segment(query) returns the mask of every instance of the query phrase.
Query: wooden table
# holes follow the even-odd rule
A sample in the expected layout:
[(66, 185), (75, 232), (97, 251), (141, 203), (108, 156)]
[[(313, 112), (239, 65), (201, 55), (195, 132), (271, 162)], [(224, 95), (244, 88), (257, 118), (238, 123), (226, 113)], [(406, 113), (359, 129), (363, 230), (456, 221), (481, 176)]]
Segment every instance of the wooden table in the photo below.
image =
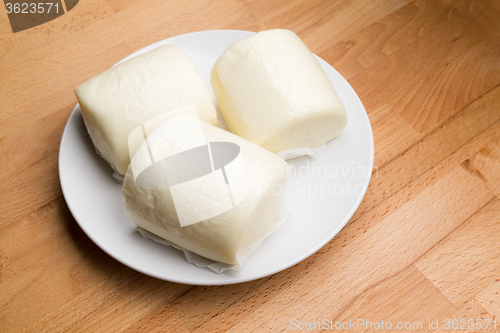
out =
[[(495, 0), (338, 0), (272, 0), (184, 1), (82, 0), (73, 10), (47, 24), (12, 34), (4, 7), (0, 7), (0, 271), (0, 332), (134, 332), (297, 331), (300, 326), (327, 324), (334, 331), (343, 326), (345, 331), (366, 331), (368, 320), (375, 331), (383, 331), (380, 322), (407, 325), (401, 331), (429, 331), (448, 332), (445, 319), (472, 319), (484, 325), (469, 332), (494, 332), (493, 322), (485, 329), (488, 318), (497, 318), (497, 333), (500, 326), (500, 3)], [(279, 27), (294, 30), (313, 51), (337, 69), (348, 80), (363, 101), (371, 120), (375, 142), (375, 171), (363, 202), (346, 227), (321, 250), (293, 267), (269, 277), (241, 284), (215, 287), (190, 286), (162, 281), (137, 272), (110, 258), (87, 237), (74, 220), (63, 199), (58, 176), (58, 150), (63, 128), (76, 101), (72, 89), (136, 50), (169, 37), (195, 31), (217, 29), (262, 30)], [(365, 326), (346, 325), (364, 319)], [(422, 322), (422, 329), (407, 326)]]

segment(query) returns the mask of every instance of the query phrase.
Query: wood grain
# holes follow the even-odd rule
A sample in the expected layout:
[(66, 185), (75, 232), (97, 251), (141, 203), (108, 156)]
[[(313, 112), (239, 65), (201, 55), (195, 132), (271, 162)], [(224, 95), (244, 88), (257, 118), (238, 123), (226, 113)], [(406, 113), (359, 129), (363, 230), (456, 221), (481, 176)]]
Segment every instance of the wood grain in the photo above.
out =
[(495, 280), (496, 276), (494, 272), (500, 268), (500, 249), (496, 246), (500, 241), (500, 225), (495, 217), (500, 213), (500, 201), (495, 199), (481, 209), (469, 220), (454, 231), (444, 240), (417, 262), (416, 267), (458, 308)]
[[(500, 107), (500, 100), (498, 96), (500, 87), (497, 87), (463, 109), (454, 117), (450, 119), (439, 128), (430, 132), (421, 140), (404, 150), (397, 159), (392, 160), (385, 165), (375, 166), (379, 169), (376, 176), (371, 181), (372, 186), (368, 188), (368, 195), (356, 213), (355, 217), (361, 215), (389, 197), (416, 179), (445, 158), (500, 120), (500, 112), (495, 111)], [(377, 191), (377, 195), (372, 195), (371, 191)], [(398, 177), (394, 177), (397, 173)]]
[[(363, 319), (375, 322), (422, 322), (421, 332), (498, 332), (500, 323), (485, 330), (446, 330), (442, 325), (444, 320), (500, 318), (500, 97), (500, 2), (493, 0), (275, 0), (188, 0), (181, 2), (157, 0), (86, 0), (58, 19), (25, 31), (13, 34), (2, 2), (0, 9), (0, 259), (0, 332), (267, 332), (294, 331), (291, 320), (305, 323), (326, 320), (334, 322)], [(293, 267), (266, 278), (236, 285), (205, 287), (176, 284), (148, 277), (115, 261), (94, 244), (76, 224), (61, 194), (57, 166), (59, 145), (63, 128), (76, 101), (72, 89), (136, 50), (165, 38), (195, 31), (215, 29), (263, 30), (273, 28), (289, 28), (298, 34), (311, 50), (327, 61), (347, 79), (363, 101), (371, 121), (375, 143), (375, 167), (370, 185), (361, 205), (344, 229), (319, 251)], [(362, 327), (342, 331), (418, 331), (413, 329), (373, 330)], [(439, 328), (428, 327), (432, 320), (439, 320)]]
[[(433, 332), (439, 333), (450, 332), (456, 333), (461, 332), (467, 332), (471, 333), (476, 332), (498, 332), (498, 325), (493, 324), (491, 320), (495, 318), (483, 308), (482, 308), (480, 304), (473, 299), (465, 304), (454, 314), (450, 317), (440, 320), (438, 323), (440, 327)], [(470, 319), (475, 318), (475, 325), (470, 328), (469, 329)], [(481, 326), (477, 326), (477, 319), (480, 319)], [(482, 321), (485, 319), (489, 319), (489, 321)], [(453, 326), (455, 322), (456, 324), (455, 329)], [(447, 318), (451, 321), (446, 322)]]
[(482, 290), (474, 299), (490, 314), (498, 318), (500, 315), (500, 279), (497, 279), (493, 282), (487, 287)]
[(489, 143), (481, 150), (462, 163), (462, 165), (474, 175), (481, 179), (489, 189), (499, 197), (500, 197), (500, 140)]

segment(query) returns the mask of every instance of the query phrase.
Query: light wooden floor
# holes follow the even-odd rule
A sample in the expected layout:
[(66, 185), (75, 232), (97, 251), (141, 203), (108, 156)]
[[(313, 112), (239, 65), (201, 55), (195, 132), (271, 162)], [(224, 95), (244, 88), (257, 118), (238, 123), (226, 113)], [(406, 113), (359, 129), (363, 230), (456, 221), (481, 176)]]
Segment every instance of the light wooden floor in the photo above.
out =
[[(306, 322), (326, 320), (342, 322), (364, 318), (373, 322), (423, 322), (422, 332), (430, 331), (428, 323), (439, 318), (440, 332), (452, 332), (443, 327), (445, 318), (466, 319), (497, 318), (497, 333), (500, 326), (500, 2), (493, 0), (371, 0), (280, 0), (175, 1), (83, 0), (71, 12), (42, 26), (12, 34), (4, 8), (0, 6), (0, 240), (0, 332), (185, 332), (248, 331), (265, 332), (292, 331), (291, 320)], [(178, 34), (213, 29), (265, 30), (271, 28), (286, 28), (295, 31), (313, 51), (337, 69), (352, 84), (368, 111), (374, 132), (376, 173), (373, 177), (365, 198), (347, 226), (320, 251), (293, 267), (272, 276), (244, 284), (216, 287), (199, 287), (165, 282), (140, 274), (113, 260), (89, 240), (73, 219), (62, 196), (58, 178), (57, 157), (62, 130), (76, 101), (72, 89), (141, 47)], [(473, 329), (468, 332), (494, 332), (492, 323), (487, 329)]]

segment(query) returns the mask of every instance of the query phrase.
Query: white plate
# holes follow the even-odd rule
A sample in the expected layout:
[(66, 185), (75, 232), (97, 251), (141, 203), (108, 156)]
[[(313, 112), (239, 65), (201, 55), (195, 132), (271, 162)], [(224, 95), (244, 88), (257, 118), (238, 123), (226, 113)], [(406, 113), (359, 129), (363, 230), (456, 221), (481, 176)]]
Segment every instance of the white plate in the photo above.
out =
[[(316, 160), (303, 157), (291, 161), (293, 167), (287, 188), (286, 198), (291, 204), (292, 217), (286, 224), (268, 238), (239, 271), (230, 271), (219, 275), (207, 269), (199, 268), (187, 262), (180, 251), (143, 238), (137, 233), (133, 233), (135, 226), (126, 215), (121, 196), (121, 186), (113, 180), (111, 168), (97, 155), (85, 128), (78, 104), (74, 109), (67, 123), (62, 136), (59, 155), (59, 171), (62, 190), (70, 210), (78, 223), (87, 235), (102, 249), (117, 260), (138, 271), (157, 278), (180, 283), (202, 285), (216, 285), (238, 283), (265, 277), (285, 269), (301, 261), (317, 251), (335, 236), (349, 220), (359, 205), (368, 186), (373, 166), (374, 148), (372, 131), (366, 111), (356, 93), (344, 78), (326, 62), (317, 58), (334, 86), (347, 110), (349, 122), (342, 135), (330, 142)], [(130, 55), (127, 59), (165, 44), (176, 44), (194, 61), (207, 83), (214, 62), (231, 43), (254, 33), (241, 31), (222, 30), (191, 33), (167, 39), (144, 48)]]

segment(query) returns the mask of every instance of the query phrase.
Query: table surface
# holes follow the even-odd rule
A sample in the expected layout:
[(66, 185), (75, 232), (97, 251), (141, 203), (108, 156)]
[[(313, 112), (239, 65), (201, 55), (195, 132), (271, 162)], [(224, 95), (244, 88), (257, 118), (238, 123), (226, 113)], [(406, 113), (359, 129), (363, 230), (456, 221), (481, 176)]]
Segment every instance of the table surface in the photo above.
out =
[[(0, 332), (113, 332), (117, 331), (140, 332), (290, 331), (316, 324), (315, 329), (344, 326), (344, 331), (365, 331), (387, 323), (407, 325), (402, 331), (415, 331), (414, 323), (422, 323), (422, 331), (451, 332), (445, 319), (457, 319), (457, 332), (465, 332), (471, 320), (484, 325), (468, 331), (493, 332), (495, 327), (487, 319), (500, 318), (500, 2), (493, 0), (372, 0), (311, 0), (145, 1), (123, 0), (83, 0), (70, 12), (43, 25), (13, 34), (4, 7), (0, 5), (0, 199)], [(74, 87), (138, 49), (171, 36), (200, 30), (229, 29), (257, 31), (281, 27), (295, 31), (312, 51), (330, 63), (350, 82), (366, 107), (373, 129), (375, 144), (375, 170), (364, 200), (345, 228), (322, 249), (299, 264), (272, 276), (241, 284), (214, 287), (192, 286), (161, 281), (134, 271), (109, 257), (84, 234), (73, 218), (63, 198), (58, 177), (58, 150), (63, 128), (75, 104)], [(348, 320), (364, 324), (354, 329)]]

